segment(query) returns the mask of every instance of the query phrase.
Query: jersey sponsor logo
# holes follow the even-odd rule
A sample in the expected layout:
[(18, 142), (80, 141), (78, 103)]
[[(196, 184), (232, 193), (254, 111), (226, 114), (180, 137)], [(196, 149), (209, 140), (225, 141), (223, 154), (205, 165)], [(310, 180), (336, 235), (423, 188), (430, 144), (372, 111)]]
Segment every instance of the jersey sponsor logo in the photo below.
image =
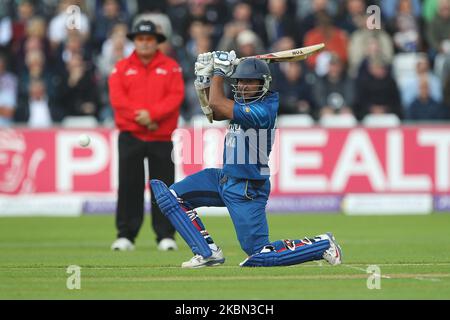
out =
[(138, 74), (138, 71), (135, 69), (131, 68), (129, 69), (125, 72), (125, 76), (130, 76)]
[(172, 72), (177, 73), (181, 73), (182, 72), (182, 68), (180, 67), (174, 67), (172, 70)]
[(156, 68), (155, 72), (157, 73), (155, 74), (166, 75), (168, 74), (168, 72), (166, 69), (160, 68)]

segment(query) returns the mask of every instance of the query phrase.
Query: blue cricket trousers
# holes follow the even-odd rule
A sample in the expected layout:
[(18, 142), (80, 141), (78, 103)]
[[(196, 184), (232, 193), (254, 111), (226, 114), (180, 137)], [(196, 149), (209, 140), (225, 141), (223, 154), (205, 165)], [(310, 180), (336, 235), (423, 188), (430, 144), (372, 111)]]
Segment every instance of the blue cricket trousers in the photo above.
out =
[(190, 210), (204, 206), (223, 207), (227, 207), (234, 225), (237, 237), (243, 250), (249, 255), (259, 252), (264, 246), (270, 244), (268, 226), (265, 209), (270, 192), (270, 183), (269, 179), (263, 180), (250, 180), (233, 178), (225, 175), (221, 169), (205, 169), (182, 180), (170, 186), (184, 202), (184, 205)]

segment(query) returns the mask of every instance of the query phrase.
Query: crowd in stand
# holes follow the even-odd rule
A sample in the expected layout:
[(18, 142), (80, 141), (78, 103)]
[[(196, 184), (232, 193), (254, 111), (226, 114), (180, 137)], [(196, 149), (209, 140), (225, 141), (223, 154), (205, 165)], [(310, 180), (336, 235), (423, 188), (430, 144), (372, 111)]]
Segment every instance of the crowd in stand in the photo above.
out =
[[(113, 113), (108, 100), (107, 79), (116, 62), (133, 51), (133, 44), (126, 38), (127, 30), (140, 19), (151, 19), (170, 40), (161, 45), (161, 50), (175, 58), (183, 68), (186, 91), (181, 113), (187, 123), (195, 115), (201, 113), (193, 86), (195, 59), (199, 53), (217, 50), (235, 50), (238, 56), (247, 56), (311, 45), (324, 42), (327, 49), (304, 62), (272, 64), (273, 90), (280, 92), (280, 114), (307, 114), (318, 120), (331, 114), (350, 114), (360, 121), (368, 114), (393, 113), (404, 121), (450, 121), (450, 0), (222, 0), (42, 0), (1, 0), (0, 5), (0, 128), (18, 123), (33, 127), (46, 127), (58, 124), (68, 116), (92, 116), (102, 123), (111, 123)], [(381, 9), (381, 29), (368, 28), (369, 15), (366, 10), (372, 4)], [(68, 21), (76, 14), (76, 18), (71, 25)]]

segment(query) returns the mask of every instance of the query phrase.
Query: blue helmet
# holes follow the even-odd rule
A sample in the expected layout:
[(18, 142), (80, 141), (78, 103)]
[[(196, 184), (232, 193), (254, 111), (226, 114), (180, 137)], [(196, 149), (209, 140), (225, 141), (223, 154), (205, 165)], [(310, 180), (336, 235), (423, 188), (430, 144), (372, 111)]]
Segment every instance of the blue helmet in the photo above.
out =
[[(262, 81), (263, 83), (260, 88), (260, 89), (253, 92), (255, 94), (252, 100), (253, 102), (262, 98), (269, 90), (270, 84), (272, 80), (271, 74), (268, 65), (265, 61), (254, 58), (248, 58), (241, 61), (236, 68), (234, 72), (230, 78), (238, 80), (241, 79), (257, 79)], [(245, 103), (242, 93), (238, 91), (237, 84), (232, 85), (233, 89), (234, 97), (235, 101), (239, 103)]]

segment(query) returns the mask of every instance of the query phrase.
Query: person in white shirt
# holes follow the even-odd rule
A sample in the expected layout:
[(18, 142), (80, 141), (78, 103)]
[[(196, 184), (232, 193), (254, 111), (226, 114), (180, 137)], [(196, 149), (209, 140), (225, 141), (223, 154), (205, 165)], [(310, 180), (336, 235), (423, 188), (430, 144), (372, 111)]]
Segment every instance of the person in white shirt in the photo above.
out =
[(46, 92), (46, 88), (44, 82), (40, 80), (32, 80), (29, 87), (29, 100), (28, 98), (30, 116), (28, 122), (28, 126), (32, 128), (42, 128), (51, 127), (53, 123), (50, 110), (48, 98)]
[(20, 96), (18, 106), (14, 116), (15, 122), (23, 124), (31, 128), (47, 128), (52, 126), (55, 122), (59, 122), (62, 118), (62, 111), (58, 112), (52, 105), (47, 93), (46, 85), (44, 79), (32, 79), (28, 86), (27, 94)]

